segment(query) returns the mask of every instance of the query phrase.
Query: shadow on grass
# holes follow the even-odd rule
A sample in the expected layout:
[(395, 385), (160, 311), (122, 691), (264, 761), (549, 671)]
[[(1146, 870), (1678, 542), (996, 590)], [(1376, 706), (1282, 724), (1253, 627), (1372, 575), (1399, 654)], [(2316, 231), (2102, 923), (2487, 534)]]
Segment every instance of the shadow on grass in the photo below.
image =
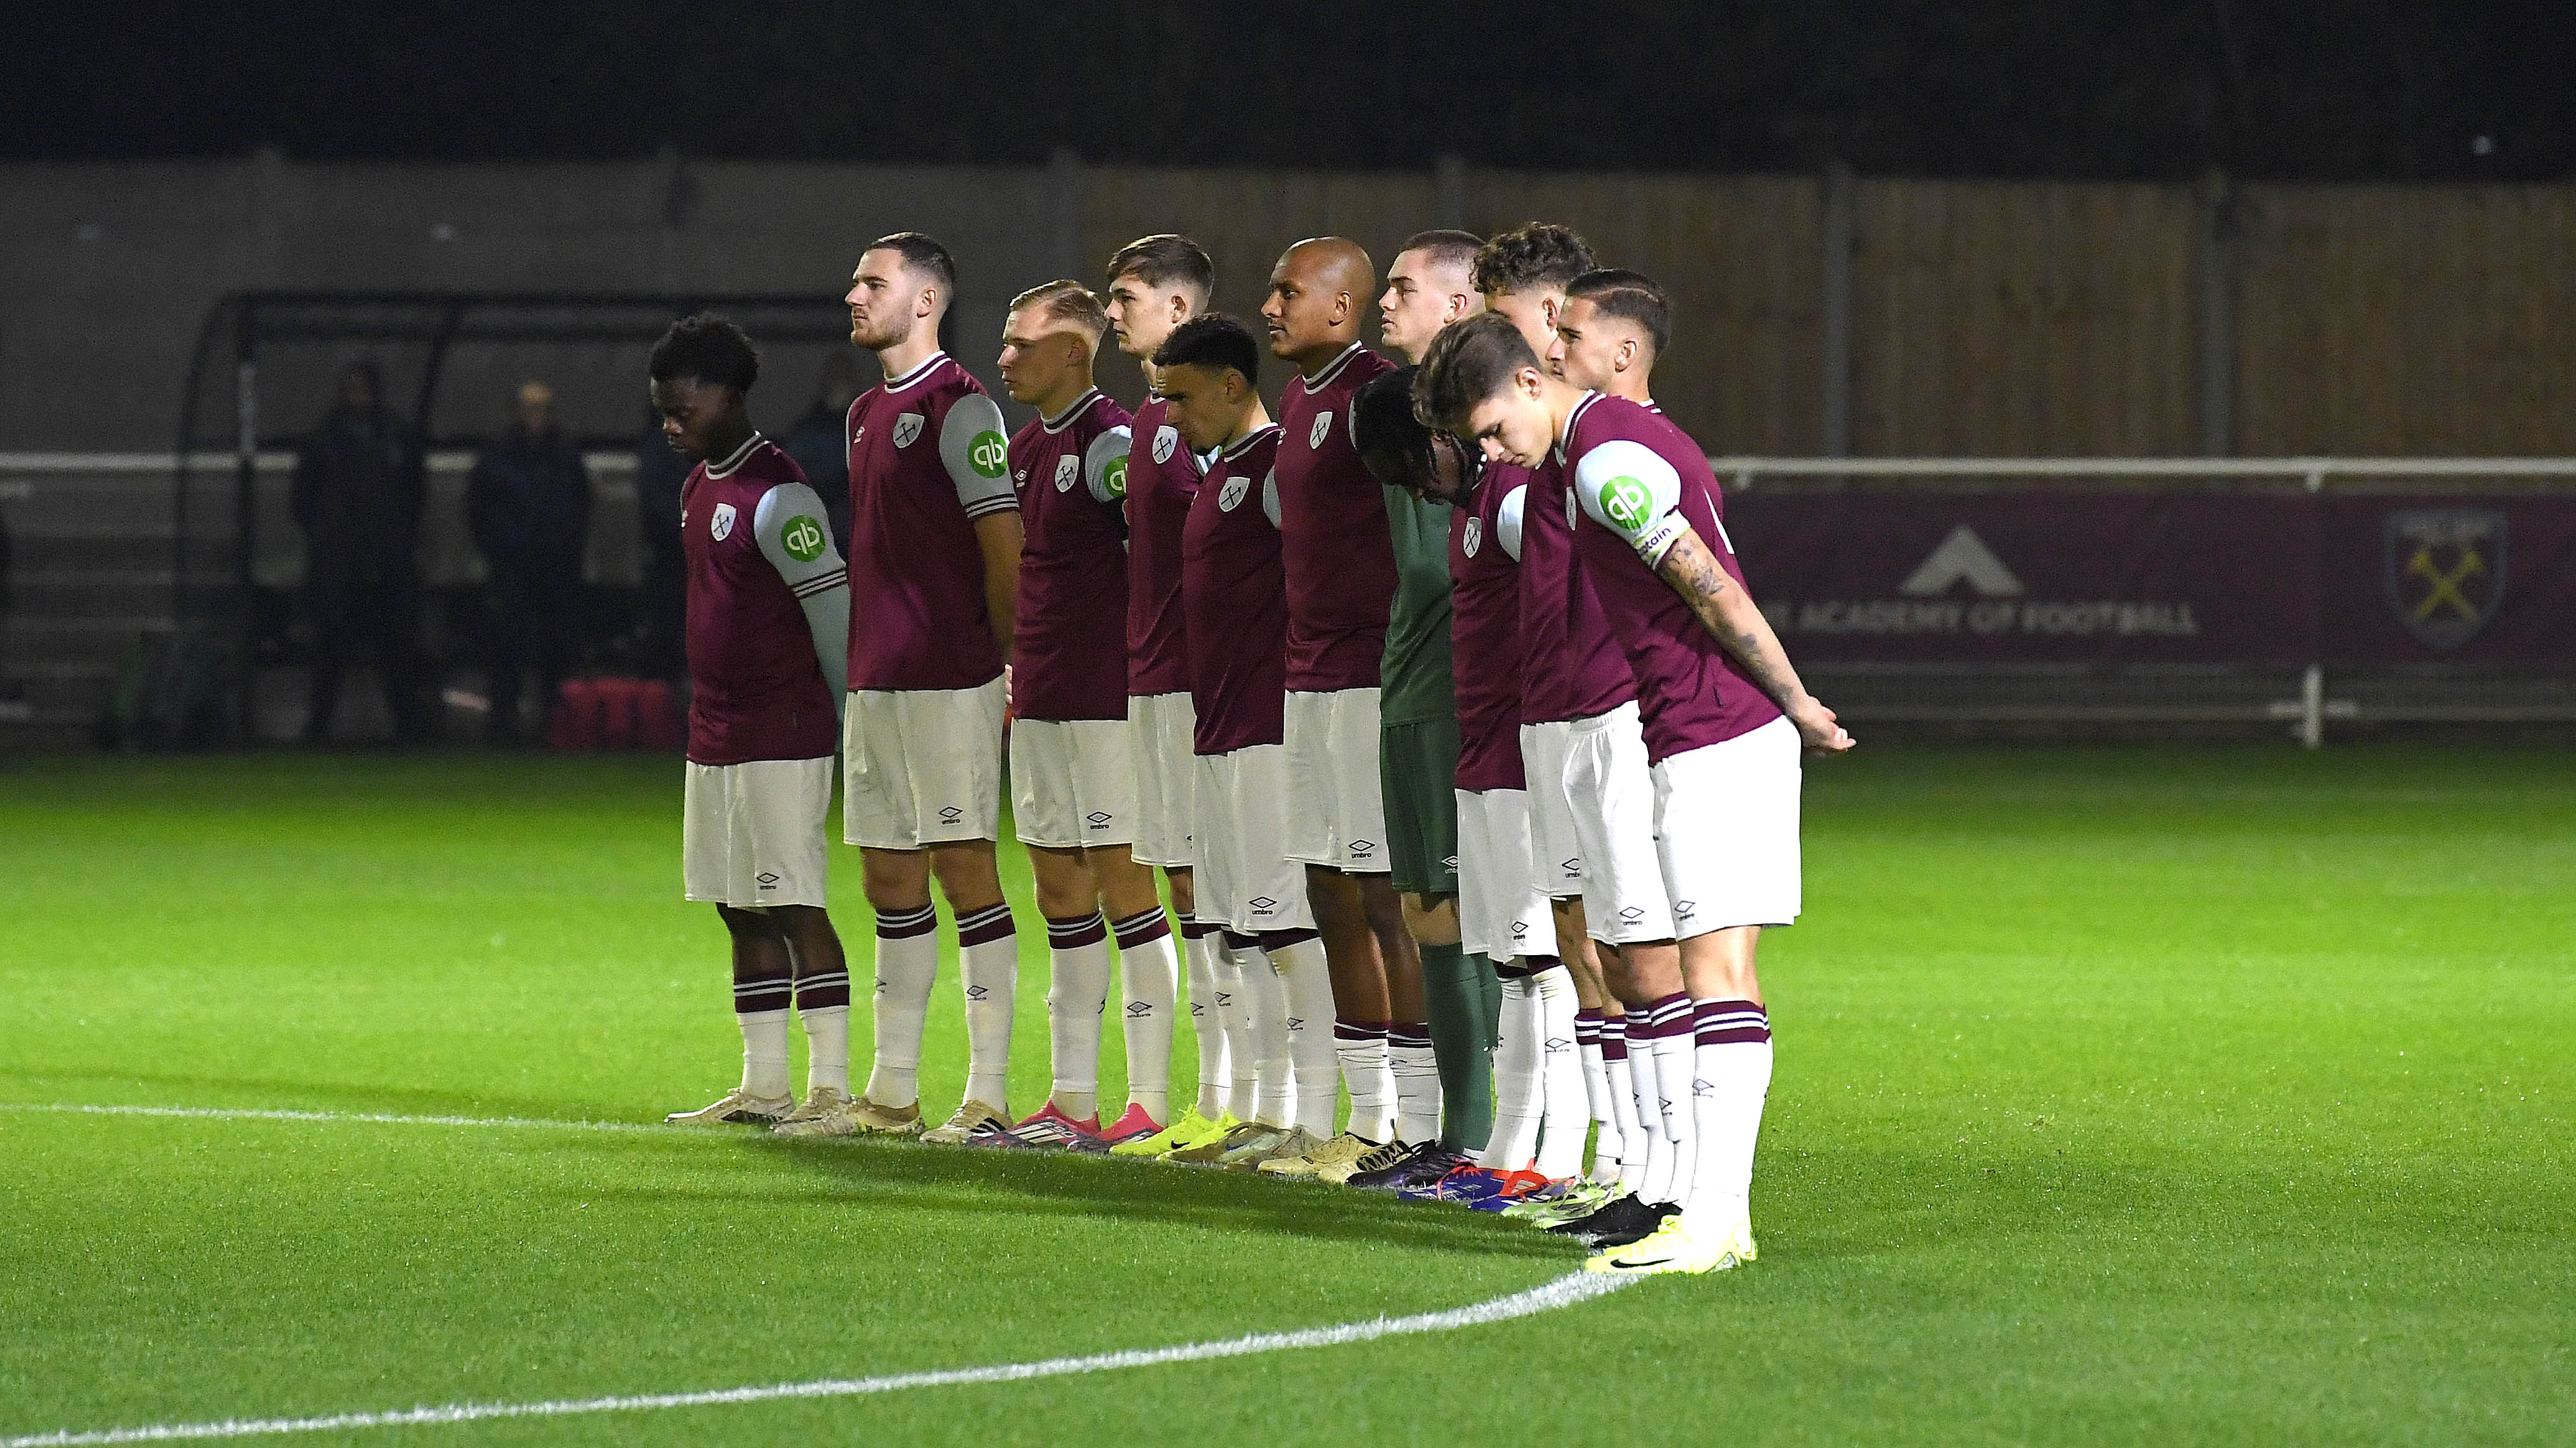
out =
[[(714, 1188), (686, 1184), (627, 1193), (639, 1199), (695, 1199), (812, 1206), (845, 1200), (881, 1209), (989, 1213), (1020, 1217), (1101, 1217), (1178, 1226), (1390, 1244), (1490, 1256), (1580, 1259), (1580, 1245), (1498, 1217), (1452, 1205), (1401, 1201), (1389, 1195), (1204, 1168), (1055, 1153), (871, 1142), (793, 1142), (755, 1136), (740, 1145), (763, 1162), (794, 1174)], [(616, 1153), (654, 1147), (651, 1139), (624, 1138), (592, 1144)], [(589, 1199), (622, 1194), (593, 1184), (582, 1190)]]

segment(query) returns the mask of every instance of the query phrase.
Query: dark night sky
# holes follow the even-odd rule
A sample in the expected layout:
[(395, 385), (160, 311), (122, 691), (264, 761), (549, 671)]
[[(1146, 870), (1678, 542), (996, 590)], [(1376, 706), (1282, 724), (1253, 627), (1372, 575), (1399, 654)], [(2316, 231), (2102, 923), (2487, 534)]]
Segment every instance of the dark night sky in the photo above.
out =
[(313, 159), (619, 158), (672, 149), (710, 157), (1031, 163), (1066, 145), (1093, 161), (1417, 168), (1444, 151), (1490, 167), (1736, 171), (1806, 170), (1838, 157), (1869, 173), (2175, 179), (2219, 165), (2252, 179), (2553, 180), (2576, 175), (2576, 1), (2228, 0), (1723, 0), (1699, 5), (1311, 4), (826, 3), (674, 4), (662, 0), (324, 5), (255, 0), (229, 6), (69, 5), (23, 11), (0, 64), (0, 159), (238, 155), (265, 143)]

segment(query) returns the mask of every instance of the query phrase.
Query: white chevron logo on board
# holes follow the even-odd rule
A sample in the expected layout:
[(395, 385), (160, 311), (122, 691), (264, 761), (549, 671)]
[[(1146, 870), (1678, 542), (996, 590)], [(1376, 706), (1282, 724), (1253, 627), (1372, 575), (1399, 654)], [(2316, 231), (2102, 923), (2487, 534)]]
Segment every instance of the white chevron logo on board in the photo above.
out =
[(1963, 579), (1981, 597), (2019, 597), (2025, 591), (2021, 581), (1968, 526), (1958, 525), (1898, 588), (1901, 593), (1910, 597), (1939, 597)]

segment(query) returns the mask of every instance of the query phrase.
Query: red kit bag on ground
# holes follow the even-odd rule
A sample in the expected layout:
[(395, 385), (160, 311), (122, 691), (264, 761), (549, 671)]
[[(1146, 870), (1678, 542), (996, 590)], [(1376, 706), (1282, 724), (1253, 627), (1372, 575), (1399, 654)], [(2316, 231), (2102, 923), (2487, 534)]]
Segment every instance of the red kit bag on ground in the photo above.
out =
[(640, 685), (637, 679), (626, 677), (604, 677), (593, 681), (600, 703), (600, 747), (610, 749), (634, 748), (637, 741), (637, 701)]
[(600, 736), (600, 704), (596, 682), (589, 679), (569, 679), (561, 684), (550, 727), (550, 745), (557, 750), (582, 751), (598, 748)]
[(675, 706), (672, 689), (666, 680), (646, 679), (641, 682), (636, 696), (637, 742), (639, 748), (664, 753), (678, 753), (686, 747), (686, 736), (683, 722)]

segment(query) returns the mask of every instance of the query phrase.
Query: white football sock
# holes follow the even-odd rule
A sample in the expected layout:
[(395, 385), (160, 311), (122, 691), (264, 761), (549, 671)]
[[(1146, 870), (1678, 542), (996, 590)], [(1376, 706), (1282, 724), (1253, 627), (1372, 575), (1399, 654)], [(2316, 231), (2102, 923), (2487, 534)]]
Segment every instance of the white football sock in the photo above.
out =
[(1595, 1179), (1613, 1181), (1633, 1192), (1643, 1172), (1649, 1138), (1638, 1122), (1625, 1016), (1605, 1016), (1602, 1035), (1605, 1079), (1612, 1118), (1617, 1127), (1620, 1150), (1606, 1177), (1596, 1162)]
[(1699, 1146), (1691, 1211), (1694, 1218), (1721, 1228), (1749, 1218), (1749, 1193), (1759, 1129), (1773, 1066), (1773, 1048), (1766, 1011), (1751, 1002), (1727, 999), (1704, 1014), (1701, 1030), (1710, 1040), (1696, 1047), (1697, 1077), (1708, 1088), (1699, 1098), (1695, 1120)]
[(1424, 1023), (1398, 1023), (1389, 1032), (1389, 1057), (1396, 1088), (1397, 1110), (1395, 1139), (1408, 1143), (1433, 1140), (1439, 1136), (1443, 1099), (1435, 1051)]
[(1632, 1150), (1627, 1162), (1635, 1177), (1623, 1170), (1623, 1179), (1643, 1202), (1668, 1201), (1672, 1187), (1673, 1143), (1665, 1136), (1658, 1096), (1651, 1038), (1643, 1034), (1647, 1021), (1642, 1009), (1626, 1017), (1633, 1034), (1627, 1039), (1628, 1088), (1635, 1117), (1630, 1142), (1643, 1141), (1643, 1152)]
[(1230, 1080), (1228, 1036), (1219, 1006), (1220, 994), (1212, 935), (1184, 935), (1184, 949), (1188, 970), (1188, 1013), (1198, 1046), (1196, 1111), (1208, 1120), (1216, 1120), (1227, 1107), (1226, 1093)]
[(1286, 985), (1268, 958), (1256, 945), (1228, 949), (1237, 971), (1239, 986), (1235, 995), (1243, 1008), (1254, 1067), (1255, 1087), (1248, 1112), (1240, 1107), (1235, 1112), (1240, 1119), (1284, 1127), (1294, 1119), (1295, 1100)]
[(1569, 970), (1556, 963), (1533, 978), (1541, 1008), (1540, 1099), (1542, 1103), (1542, 1129), (1533, 1170), (1553, 1181), (1569, 1178), (1580, 1173), (1591, 1123), (1581, 1060), (1576, 1045), (1575, 1017), (1580, 1005)]
[(1543, 1035), (1543, 1007), (1532, 979), (1517, 973), (1518, 965), (1498, 961), (1502, 998), (1493, 1063), (1496, 1103), (1492, 1129), (1485, 1147), (1477, 1156), (1477, 1165), (1490, 1170), (1511, 1171), (1527, 1167), (1534, 1153), (1540, 1126), (1540, 1065)]
[(1601, 1017), (1598, 1011), (1586, 1010), (1577, 1013), (1577, 1039), (1585, 1082), (1587, 1107), (1597, 1133), (1590, 1179), (1597, 1184), (1616, 1180), (1623, 1148), (1622, 1138), (1610, 1102), (1610, 1091), (1601, 1037)]
[(1047, 1005), (1050, 1031), (1051, 1101), (1062, 1112), (1080, 1122), (1098, 1115), (1098, 1071), (1103, 1016), (1111, 978), (1106, 925), (1097, 913), (1070, 919), (1048, 918), (1050, 978)]
[(909, 1107), (917, 1102), (917, 1074), (925, 1020), (938, 960), (935, 914), (930, 905), (910, 911), (878, 911), (876, 923), (873, 1006), (874, 1060), (865, 1096), (872, 1102), (890, 1108)]
[(741, 1088), (746, 1095), (770, 1101), (789, 1095), (788, 1009), (781, 1009), (738, 1013), (737, 1018), (744, 1041), (744, 1067)]
[(1017, 985), (1017, 944), (1007, 903), (999, 903), (963, 915), (958, 919), (961, 971), (969, 1045), (969, 1064), (965, 1096), (1008, 1115), (1008, 1073)]
[(1351, 1102), (1347, 1130), (1381, 1145), (1394, 1134), (1395, 1094), (1388, 1030), (1381, 1023), (1347, 1022), (1335, 1020), (1334, 1049)]
[(1159, 1126), (1170, 1122), (1170, 1070), (1179, 964), (1168, 922), (1160, 908), (1117, 922), (1111, 927), (1119, 948), (1128, 1104), (1142, 1109)]
[(1341, 1075), (1332, 1025), (1334, 1021), (1330, 974), (1320, 940), (1310, 939), (1266, 952), (1285, 990), (1288, 1047), (1296, 1088), (1294, 1124), (1319, 1140), (1333, 1136)]
[(808, 1042), (808, 1093), (827, 1087), (848, 1094), (848, 1028), (849, 1006), (840, 1006), (806, 1009), (800, 1012)]
[(1664, 1135), (1672, 1145), (1671, 1186), (1664, 1200), (1686, 1208), (1695, 1177), (1695, 1134), (1692, 1129), (1695, 1035), (1691, 1004), (1687, 997), (1676, 996), (1656, 1008), (1653, 1028), (1652, 1053)]

